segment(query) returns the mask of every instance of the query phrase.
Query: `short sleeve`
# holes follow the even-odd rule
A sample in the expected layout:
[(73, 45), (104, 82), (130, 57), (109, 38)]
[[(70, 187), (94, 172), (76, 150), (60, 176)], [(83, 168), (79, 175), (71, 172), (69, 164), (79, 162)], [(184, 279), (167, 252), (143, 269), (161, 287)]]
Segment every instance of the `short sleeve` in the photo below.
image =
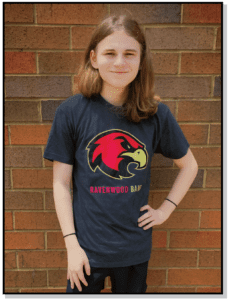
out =
[(72, 127), (71, 122), (71, 116), (66, 110), (62, 110), (60, 106), (56, 110), (55, 115), (47, 143), (44, 153), (43, 157), (51, 161), (56, 160), (67, 164), (74, 165), (75, 148), (75, 144), (74, 140)]
[(171, 112), (168, 106), (165, 105), (167, 109), (167, 112), (162, 125), (161, 127), (162, 129), (161, 135), (156, 148), (155, 153), (160, 153), (164, 156), (173, 159), (177, 159), (181, 158), (187, 154), (187, 151), (189, 147), (190, 146), (181, 129), (175, 118)]

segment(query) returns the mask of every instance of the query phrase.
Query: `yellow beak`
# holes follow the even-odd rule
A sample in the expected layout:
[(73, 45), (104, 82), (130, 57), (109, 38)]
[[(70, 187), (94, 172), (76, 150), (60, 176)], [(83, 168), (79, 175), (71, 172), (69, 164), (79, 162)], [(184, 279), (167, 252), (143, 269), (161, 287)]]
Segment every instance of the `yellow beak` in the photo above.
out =
[(130, 152), (126, 152), (121, 154), (121, 156), (128, 156), (133, 158), (135, 162), (138, 162), (139, 164), (139, 168), (143, 168), (146, 164), (147, 157), (145, 151), (142, 149), (137, 149), (136, 151), (132, 153)]

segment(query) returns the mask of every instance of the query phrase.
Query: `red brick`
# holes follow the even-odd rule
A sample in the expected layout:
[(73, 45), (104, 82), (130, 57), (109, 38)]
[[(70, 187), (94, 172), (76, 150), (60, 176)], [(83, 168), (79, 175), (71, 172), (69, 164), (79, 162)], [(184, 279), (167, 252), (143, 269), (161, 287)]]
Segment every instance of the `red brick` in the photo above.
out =
[(170, 242), (169, 247), (172, 248), (221, 248), (221, 232), (219, 231), (172, 231), (170, 234)]
[(146, 28), (146, 35), (150, 49), (162, 49), (177, 50), (200, 49), (204, 50), (208, 49), (212, 50), (214, 41), (214, 28), (202, 27), (166, 27), (164, 28)]
[(161, 154), (157, 153), (155, 153), (152, 158), (151, 165), (152, 169), (154, 167), (171, 167), (173, 166), (173, 162), (172, 159), (165, 157)]
[(5, 129), (4, 136), (5, 145), (9, 145), (8, 129), (8, 126), (6, 125), (5, 124), (4, 129)]
[(219, 124), (210, 124), (210, 137), (209, 144), (220, 144), (221, 146), (221, 125)]
[(51, 125), (11, 125), (11, 144), (14, 145), (46, 145), (48, 139), (49, 133), (51, 129)]
[(68, 97), (72, 95), (71, 84), (71, 76), (9, 76), (5, 78), (6, 90), (6, 97), (19, 98), (19, 97), (24, 98), (47, 97), (52, 98), (50, 97), (59, 98)]
[(5, 34), (5, 48), (16, 49), (37, 49), (35, 50), (44, 49), (69, 49), (69, 28), (65, 27), (56, 27), (48, 26), (50, 27), (42, 26), (6, 26), (4, 36)]
[(8, 167), (42, 167), (42, 153), (41, 148), (37, 147), (6, 147), (5, 152), (5, 166)]
[(187, 124), (183, 124), (179, 126), (181, 127), (181, 129), (183, 132), (190, 145), (194, 145), (194, 144), (198, 145), (201, 144), (201, 145), (205, 144), (205, 145), (207, 144), (208, 132), (209, 125), (203, 125), (193, 124), (195, 125)]
[[(202, 209), (200, 208), (207, 209), (220, 209), (221, 207), (221, 191), (217, 190), (212, 191), (210, 190), (203, 190), (195, 191), (190, 189), (178, 205), (177, 209), (175, 210), (182, 209)], [(149, 192), (152, 196), (152, 201), (150, 205), (152, 208), (157, 209), (160, 207), (168, 193), (164, 191), (160, 191), (157, 190)]]
[(20, 251), (18, 254), (19, 268), (66, 268), (67, 266), (67, 252), (65, 251)]
[(42, 53), (44, 52), (38, 54), (39, 60), (39, 73), (42, 74), (56, 73), (61, 74), (61, 73), (72, 74), (77, 73), (78, 69), (80, 66), (84, 58), (84, 52), (52, 52)]
[[(189, 209), (193, 208), (194, 209), (220, 209), (221, 207), (221, 191), (217, 190), (207, 190), (193, 191), (189, 190), (181, 202), (179, 203), (178, 208), (183, 209), (189, 208)], [(168, 194), (166, 193), (165, 197)]]
[(200, 228), (209, 228), (220, 229), (221, 227), (221, 211), (205, 211), (201, 212), (201, 221)]
[(10, 288), (5, 288), (5, 293), (21, 293), (18, 291), (22, 289)]
[(53, 162), (46, 159), (42, 159), (44, 160), (44, 163), (45, 167), (53, 167)]
[(188, 251), (180, 250), (168, 250), (164, 249), (166, 250), (152, 250), (151, 255), (151, 257), (149, 261), (149, 267), (192, 267), (197, 266), (197, 251), (192, 251), (186, 250)]
[(220, 74), (221, 72), (221, 54), (219, 53), (182, 53), (181, 60), (181, 74), (186, 74), (184, 73), (193, 74)]
[(193, 154), (197, 162), (199, 167), (203, 167), (202, 166), (206, 167), (210, 166), (211, 167), (217, 167), (221, 166), (221, 147), (198, 147), (200, 148), (196, 148), (192, 149)]
[(36, 68), (35, 53), (31, 52), (5, 52), (5, 73), (8, 74), (19, 74), (32, 73), (36, 73)]
[(53, 188), (53, 177), (52, 170), (48, 169), (13, 169), (12, 172), (13, 184), (13, 188), (31, 188), (35, 189), (40, 188)]
[(215, 294), (217, 293), (221, 293), (221, 287), (207, 287), (203, 288), (205, 287), (200, 288), (198, 286), (196, 292), (199, 293), (211, 293)]
[(124, 4), (120, 3), (114, 4), (110, 4), (110, 13), (120, 15), (118, 14), (123, 14), (127, 13), (130, 17), (131, 14), (139, 23), (151, 24), (168, 23), (180, 23), (181, 19), (181, 4), (169, 3), (171, 4), (145, 4), (142, 1), (142, 5), (138, 3), (139, 4)]
[(221, 76), (215, 76), (214, 79), (215, 79), (214, 86), (213, 96), (216, 97), (221, 97), (222, 88), (221, 85)]
[(34, 192), (22, 191), (7, 191), (5, 194), (5, 209), (18, 210), (43, 210), (43, 194), (42, 192), (38, 192), (32, 191)]
[(48, 286), (58, 286), (56, 287), (67, 285), (67, 272), (66, 270), (62, 270), (58, 269), (59, 270), (48, 270)]
[(200, 250), (199, 253), (199, 267), (221, 267), (221, 251), (217, 250)]
[(159, 229), (163, 228), (161, 229), (167, 228), (165, 229), (176, 228), (184, 228), (188, 229), (192, 228), (198, 228), (199, 220), (199, 212), (197, 212), (191, 211), (193, 212), (187, 211), (174, 211), (171, 215), (165, 222), (160, 225), (156, 225), (152, 228)]
[(178, 174), (178, 170), (176, 169), (162, 169), (156, 170), (158, 169), (151, 168), (151, 174), (150, 179), (151, 177), (150, 189), (153, 190), (157, 188), (161, 188), (170, 187), (173, 185), (174, 181)]
[(169, 269), (168, 274), (168, 285), (220, 285), (221, 283), (221, 270), (219, 269)]
[(176, 53), (152, 53), (152, 63), (155, 74), (177, 74), (178, 72), (178, 56), (180, 56)]
[(180, 101), (178, 105), (178, 116), (177, 118), (178, 122), (181, 121), (193, 121), (216, 122), (220, 122), (221, 118), (221, 101)]
[(71, 29), (72, 35), (71, 33), (72, 39), (72, 49), (83, 49), (87, 48), (89, 42), (94, 31), (96, 27), (72, 27)]
[(205, 187), (208, 188), (221, 188), (222, 173), (221, 169), (207, 169), (206, 178), (206, 183)]
[(11, 187), (11, 183), (10, 170), (5, 170), (5, 189), (10, 189)]
[(183, 15), (183, 23), (221, 23), (221, 4), (184, 4)]
[(34, 22), (33, 15), (33, 4), (27, 4), (4, 4), (4, 11), (5, 23), (21, 23), (19, 22), (26, 23), (32, 23)]
[[(151, 174), (150, 189), (151, 191), (161, 189), (171, 188), (173, 185), (179, 173), (179, 169), (161, 168), (157, 169), (151, 168)], [(203, 184), (203, 176), (204, 170), (199, 169), (197, 174), (190, 187), (191, 188), (201, 188)]]
[[(55, 210), (55, 205), (53, 195), (53, 191), (45, 191), (45, 210)], [(72, 199), (73, 197), (73, 193), (71, 193), (72, 195)]]
[(179, 77), (171, 76), (156, 76), (155, 80), (156, 94), (162, 98), (166, 97), (167, 98), (204, 98), (208, 98), (211, 93), (211, 79), (207, 77), (187, 77), (183, 76)]
[(62, 232), (61, 231), (59, 232), (47, 232), (47, 249), (66, 249), (66, 248)]
[(35, 100), (31, 101), (22, 101), (19, 100), (15, 101), (5, 101), (5, 122), (39, 122), (41, 121), (40, 110), (40, 102)]
[(60, 226), (55, 212), (15, 212), (15, 229), (21, 229), (19, 230), (28, 229), (36, 229), (34, 230), (41, 229), (49, 229), (47, 230), (54, 229), (60, 229)]
[(165, 280), (166, 274), (165, 276), (166, 270), (156, 270), (148, 269), (147, 276), (147, 285), (153, 286), (154, 285), (163, 285), (165, 284)]
[(107, 5), (105, 4), (47, 4), (36, 4), (37, 14), (37, 23), (40, 24), (98, 24), (107, 14)]
[(146, 292), (147, 293), (159, 293), (163, 294), (168, 293), (177, 294), (194, 293), (195, 293), (195, 286), (194, 288), (184, 287), (170, 287), (166, 286), (162, 287), (157, 286), (155, 287), (149, 287), (148, 285)]
[(46, 293), (44, 294), (51, 293), (60, 293), (58, 294), (62, 293), (66, 293), (66, 287), (64, 288), (53, 288), (49, 287), (47, 288), (32, 288), (28, 289), (26, 288), (22, 288), (20, 289), (21, 293), (29, 293), (33, 294)]
[(28, 287), (39, 287), (39, 286), (43, 287), (47, 285), (47, 272), (46, 270), (42, 271), (37, 270), (29, 271), (22, 271), (19, 270), (15, 271), (5, 271), (5, 287), (23, 287), (21, 286)]
[(5, 212), (5, 216), (4, 223), (5, 227), (4, 225), (5, 230), (13, 230), (13, 217), (12, 212)]
[(167, 245), (167, 232), (165, 231), (153, 231), (152, 234), (152, 248), (165, 248)]
[(221, 27), (218, 27), (217, 29), (217, 33), (216, 46), (216, 50), (220, 50), (221, 48)]
[(4, 253), (5, 255), (5, 269), (12, 269), (16, 268), (16, 253), (14, 252), (8, 252)]
[(5, 249), (14, 249), (12, 250), (21, 249), (44, 249), (45, 246), (44, 241), (44, 233), (42, 232), (5, 232)]

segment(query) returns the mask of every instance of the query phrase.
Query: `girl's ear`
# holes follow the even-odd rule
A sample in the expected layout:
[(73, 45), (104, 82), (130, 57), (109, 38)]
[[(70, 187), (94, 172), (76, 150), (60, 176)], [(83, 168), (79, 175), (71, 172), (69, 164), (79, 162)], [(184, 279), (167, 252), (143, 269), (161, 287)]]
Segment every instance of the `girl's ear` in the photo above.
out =
[(93, 49), (92, 51), (91, 49), (90, 54), (90, 60), (93, 68), (98, 69), (97, 64), (96, 55)]

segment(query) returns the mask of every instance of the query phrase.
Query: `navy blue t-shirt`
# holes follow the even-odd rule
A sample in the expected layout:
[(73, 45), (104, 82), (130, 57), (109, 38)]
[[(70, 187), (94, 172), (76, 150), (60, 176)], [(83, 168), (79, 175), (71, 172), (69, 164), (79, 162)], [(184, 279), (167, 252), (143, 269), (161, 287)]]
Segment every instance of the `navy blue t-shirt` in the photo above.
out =
[(87, 99), (81, 94), (77, 94), (68, 98), (57, 108), (45, 151), (43, 157), (51, 161), (56, 160), (73, 166), (72, 178), (73, 182), (73, 208), (74, 224), (78, 241), (80, 245), (85, 251), (91, 266), (96, 267), (122, 267), (142, 263), (150, 259), (152, 243), (152, 228), (146, 230), (138, 226), (138, 218), (146, 212), (139, 209), (148, 203), (150, 183), (150, 169), (153, 153), (160, 153), (169, 158), (178, 159), (186, 155), (189, 144), (178, 124), (167, 105), (159, 102), (157, 114), (138, 123), (131, 122), (121, 115), (111, 110), (116, 106), (111, 104), (100, 95)]

